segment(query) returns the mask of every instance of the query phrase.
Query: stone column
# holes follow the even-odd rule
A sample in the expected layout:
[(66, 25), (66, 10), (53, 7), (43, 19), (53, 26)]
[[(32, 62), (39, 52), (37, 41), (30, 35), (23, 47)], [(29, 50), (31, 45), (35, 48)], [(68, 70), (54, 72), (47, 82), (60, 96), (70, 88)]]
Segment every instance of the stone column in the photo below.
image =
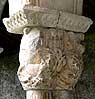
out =
[[(69, 13), (70, 11), (74, 13), (75, 10), (68, 10), (67, 5), (66, 7), (61, 9), (62, 4), (64, 5), (63, 1), (67, 4), (72, 4), (72, 2), (67, 0), (68, 2), (64, 1), (66, 0), (60, 0), (61, 3), (55, 0), (57, 2), (51, 2), (48, 0), (45, 2), (47, 0), (41, 0), (44, 2), (39, 2), (39, 0), (34, 0), (36, 1), (30, 0), (32, 1), (22, 5), (25, 5), (19, 9), (19, 11), (18, 8), (14, 14), (10, 14), (10, 18), (5, 18), (3, 21), (8, 31), (14, 33), (23, 34), (23, 36), (21, 42), (19, 56), (20, 65), (18, 71), (18, 76), (21, 83), (23, 87), (27, 94), (27, 99), (70, 99), (72, 98), (67, 95), (70, 95), (70, 91), (73, 89), (79, 78), (83, 69), (83, 64), (82, 55), (84, 51), (84, 47), (81, 43), (84, 39), (84, 34), (88, 29), (92, 23), (90, 19), (86, 17)], [(58, 8), (55, 7), (56, 4), (56, 7), (58, 3)], [(68, 12), (63, 12), (66, 11)]]

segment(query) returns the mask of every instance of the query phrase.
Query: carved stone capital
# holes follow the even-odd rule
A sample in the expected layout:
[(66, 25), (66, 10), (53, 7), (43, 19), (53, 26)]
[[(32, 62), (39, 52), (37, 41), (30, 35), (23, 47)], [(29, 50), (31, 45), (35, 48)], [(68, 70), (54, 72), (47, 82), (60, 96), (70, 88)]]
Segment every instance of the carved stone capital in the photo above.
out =
[(5, 18), (3, 21), (8, 31), (14, 33), (19, 33), (24, 34), (21, 41), (19, 56), (20, 66), (18, 70), (18, 76), (24, 89), (27, 90), (36, 89), (57, 90), (62, 90), (66, 89), (70, 90), (74, 87), (78, 80), (81, 74), (83, 68), (83, 64), (82, 55), (84, 51), (84, 47), (81, 43), (84, 39), (84, 35), (83, 33), (87, 31), (90, 26), (93, 22), (89, 18), (82, 16), (80, 16), (73, 14), (57, 10), (52, 10), (45, 8), (41, 8), (29, 5), (24, 7), (23, 11), (19, 11), (9, 18)]
[(0, 0), (0, 19), (1, 21), (1, 17), (3, 10), (4, 6), (7, 0)]
[[(8, 32), (19, 34), (23, 34), (23, 35), (20, 46), (19, 59), (20, 65), (17, 74), (20, 81), (24, 90), (27, 90), (27, 99), (45, 99), (52, 98), (47, 96), (49, 95), (52, 96), (51, 93), (55, 96), (51, 99), (67, 99), (68, 95), (66, 91), (63, 90), (72, 90), (76, 84), (82, 72), (83, 68), (83, 64), (82, 53), (83, 55), (85, 49), (83, 45), (81, 43), (84, 39), (84, 34), (88, 29), (93, 22), (92, 21), (92, 20), (86, 17), (80, 15), (82, 12), (82, 1), (84, 0), (15, 0), (16, 4), (11, 2), (14, 2), (14, 0), (9, 0), (10, 16), (9, 18), (4, 18), (3, 21), (6, 27)], [(74, 15), (77, 14), (79, 15)], [(55, 91), (57, 92), (52, 92)]]
[(34, 28), (34, 29), (30, 29), (32, 30), (27, 34), (24, 34), (22, 39), (21, 41), (19, 57), (20, 62), (20, 66), (18, 71), (18, 75), (19, 79), (20, 80), (22, 85), (25, 90), (36, 89), (56, 90), (61, 90), (66, 89), (70, 90), (74, 87), (78, 80), (82, 71), (83, 67), (82, 55), (84, 51), (84, 46), (79, 43), (84, 40), (84, 34), (82, 33), (77, 33), (66, 31), (55, 29), (48, 29), (38, 28), (40, 29)]

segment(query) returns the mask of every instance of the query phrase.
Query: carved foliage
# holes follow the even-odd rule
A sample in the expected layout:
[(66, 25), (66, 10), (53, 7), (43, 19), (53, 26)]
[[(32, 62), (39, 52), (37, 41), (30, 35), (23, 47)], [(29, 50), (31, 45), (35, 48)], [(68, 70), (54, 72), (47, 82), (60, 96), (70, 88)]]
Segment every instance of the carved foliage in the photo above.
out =
[[(32, 89), (72, 89), (75, 85), (81, 73), (83, 66), (82, 59), (82, 55), (84, 51), (84, 47), (80, 44), (81, 40), (83, 40), (83, 36), (85, 36), (81, 33), (78, 33), (68, 32), (60, 30), (52, 29), (41, 29), (41, 27), (39, 32), (35, 31), (35, 29), (30, 31), (29, 34), (27, 34), (23, 35), (22, 41), (20, 51), (20, 66), (18, 71), (18, 75), (23, 87), (25, 90)], [(27, 47), (23, 45), (25, 45), (23, 40), (24, 40), (23, 38), (25, 38), (29, 41)], [(28, 57), (28, 59), (25, 58), (21, 55), (24, 55), (25, 53), (25, 57)], [(32, 36), (36, 34), (37, 36)], [(80, 46), (80, 48), (77, 47)], [(25, 62), (26, 60), (26, 64)]]

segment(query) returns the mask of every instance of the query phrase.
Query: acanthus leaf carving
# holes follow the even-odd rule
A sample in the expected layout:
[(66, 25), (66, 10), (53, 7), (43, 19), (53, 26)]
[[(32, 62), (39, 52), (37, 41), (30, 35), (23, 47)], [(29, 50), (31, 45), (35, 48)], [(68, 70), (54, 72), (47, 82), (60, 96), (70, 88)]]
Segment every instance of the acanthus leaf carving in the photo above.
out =
[[(61, 30), (51, 29), (45, 29), (41, 28), (39, 32), (38, 41), (39, 42), (35, 42), (35, 37), (32, 38), (34, 39), (33, 43), (29, 42), (31, 43), (27, 42), (32, 46), (29, 48), (31, 53), (27, 53), (25, 52), (30, 51), (27, 49), (23, 52), (21, 48), (20, 50), (20, 54), (21, 52), (23, 53), (19, 55), (23, 55), (26, 53), (26, 57), (30, 56), (27, 62), (27, 64), (20, 68), (20, 69), (18, 72), (18, 76), (21, 82), (23, 87), (25, 90), (34, 89), (40, 89), (61, 90), (66, 89), (70, 90), (74, 87), (80, 76), (83, 68), (82, 55), (83, 51), (82, 53), (77, 50), (77, 46), (79, 46), (81, 41), (82, 39), (83, 41), (83, 35), (85, 35), (81, 33), (80, 39), (77, 39), (77, 33), (69, 32)], [(31, 35), (31, 36), (25, 36), (30, 42), (33, 35), (32, 34), (33, 29), (32, 31), (25, 35)], [(24, 45), (22, 46), (23, 43), (21, 43), (21, 47), (23, 48), (25, 47)], [(33, 49), (35, 44), (36, 44), (34, 52), (32, 49)], [(22, 62), (24, 62), (24, 57), (22, 57)], [(22, 66), (22, 63), (19, 64)], [(83, 49), (84, 47), (80, 48)], [(36, 33), (34, 32), (33, 32), (34, 34)], [(24, 35), (22, 36), (24, 37)], [(54, 34), (56, 35), (53, 35)], [(23, 38), (22, 39), (23, 41)], [(29, 54), (31, 55), (28, 55)]]

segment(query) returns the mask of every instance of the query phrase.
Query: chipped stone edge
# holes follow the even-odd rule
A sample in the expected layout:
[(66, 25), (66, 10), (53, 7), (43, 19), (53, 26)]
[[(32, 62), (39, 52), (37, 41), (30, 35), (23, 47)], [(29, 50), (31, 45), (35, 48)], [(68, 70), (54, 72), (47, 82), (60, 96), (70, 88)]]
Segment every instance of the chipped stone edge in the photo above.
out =
[(89, 30), (90, 25), (94, 24), (93, 23), (91, 19), (86, 17), (73, 14), (64, 12), (60, 12), (60, 16), (58, 25), (57, 26), (58, 28), (70, 31), (77, 32), (81, 32), (83, 33), (87, 32), (88, 28)]

